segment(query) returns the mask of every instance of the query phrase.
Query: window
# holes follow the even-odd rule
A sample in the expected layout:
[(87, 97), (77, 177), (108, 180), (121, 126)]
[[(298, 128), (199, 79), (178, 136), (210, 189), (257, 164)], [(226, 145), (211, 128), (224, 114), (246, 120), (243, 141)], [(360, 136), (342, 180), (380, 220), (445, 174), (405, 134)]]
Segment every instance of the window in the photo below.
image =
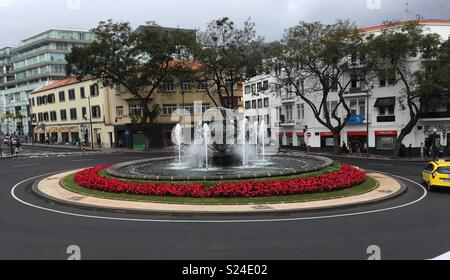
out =
[(379, 150), (393, 150), (395, 147), (397, 137), (393, 136), (376, 136), (376, 148)]
[(131, 105), (130, 108), (130, 116), (138, 117), (143, 115), (143, 107), (140, 105)]
[(297, 109), (298, 119), (300, 120), (304, 120), (305, 116), (305, 108), (304, 104), (299, 104), (297, 105)]
[(70, 119), (72, 120), (76, 120), (77, 118), (77, 112), (76, 108), (72, 108), (74, 109), (70, 109)]
[(88, 119), (87, 112), (87, 108), (85, 107), (80, 108), (82, 109), (82, 118), (87, 119)]
[(52, 111), (51, 113), (50, 111), (50, 120), (53, 121), (57, 121), (57, 115), (56, 111)]
[(92, 114), (92, 118), (96, 118), (95, 119), (101, 118), (101, 111), (100, 106), (92, 106), (91, 108), (92, 112), (91, 110)]
[(251, 102), (250, 101), (246, 101), (245, 104), (245, 109), (251, 109)]
[(263, 86), (262, 82), (258, 82), (260, 83), (257, 83), (257, 91), (258, 93), (262, 91), (263, 90)]
[(173, 114), (177, 109), (177, 105), (175, 104), (169, 104), (167, 105), (163, 105), (163, 115), (164, 115), (168, 116)]
[(191, 82), (187, 81), (183, 81), (185, 82), (182, 82), (182, 90), (185, 91), (191, 91)]
[(379, 115), (382, 116), (391, 116), (395, 115), (395, 107), (393, 106), (381, 106), (383, 107), (379, 107)]
[(55, 95), (53, 94), (51, 94), (47, 96), (48, 105), (49, 104), (54, 104), (55, 102)]
[(379, 86), (382, 87), (386, 87), (386, 79), (384, 77), (380, 77), (379, 80)]
[(256, 84), (252, 84), (251, 87), (251, 92), (254, 96), (256, 93)]
[(269, 98), (264, 98), (264, 106), (265, 108), (269, 107)]
[(163, 91), (167, 92), (171, 92), (175, 90), (175, 88), (174, 81), (164, 81), (163, 86)]
[(250, 85), (247, 85), (247, 87), (246, 85), (244, 90), (245, 94), (250, 94), (251, 90), (251, 89)]
[(121, 118), (125, 115), (124, 114), (123, 106), (116, 106), (116, 117)]
[(204, 81), (199, 81), (198, 84), (198, 89), (199, 91), (203, 91), (207, 90), (208, 87), (207, 82), (207, 81), (202, 80)]
[(94, 84), (90, 86), (90, 93), (91, 97), (95, 97), (99, 95), (99, 88), (98, 84)]
[(80, 89), (80, 95), (81, 99), (85, 99), (86, 97), (85, 93), (85, 89), (86, 88), (82, 87)]
[(293, 121), (293, 106), (291, 105), (287, 105), (286, 107), (285, 105), (286, 117), (286, 121), (289, 123)]
[(68, 92), (69, 98), (69, 100), (74, 101), (72, 100), (76, 100), (75, 91), (74, 89), (70, 89)]
[(38, 121), (41, 122), (43, 121), (43, 113), (38, 113)]
[(44, 122), (48, 122), (49, 120), (49, 114), (46, 112), (43, 114)]
[(194, 114), (194, 104), (185, 104), (184, 106), (184, 110), (190, 113), (190, 114)]
[(351, 88), (357, 88), (358, 86), (358, 77), (355, 75), (351, 75)]
[(67, 119), (67, 114), (66, 110), (60, 110), (60, 115), (61, 121), (66, 121)]
[(259, 99), (258, 102), (258, 108), (262, 108), (263, 106), (263, 99)]
[(364, 99), (355, 99), (350, 101), (350, 110), (352, 115), (360, 115), (365, 116), (366, 114), (366, 100)]
[(65, 92), (64, 91), (60, 91), (59, 94), (59, 102), (65, 102)]
[(263, 90), (268, 90), (269, 88), (269, 82), (270, 81), (267, 80), (263, 81), (262, 91)]
[(252, 100), (252, 108), (255, 109), (257, 108), (257, 101), (256, 100)]

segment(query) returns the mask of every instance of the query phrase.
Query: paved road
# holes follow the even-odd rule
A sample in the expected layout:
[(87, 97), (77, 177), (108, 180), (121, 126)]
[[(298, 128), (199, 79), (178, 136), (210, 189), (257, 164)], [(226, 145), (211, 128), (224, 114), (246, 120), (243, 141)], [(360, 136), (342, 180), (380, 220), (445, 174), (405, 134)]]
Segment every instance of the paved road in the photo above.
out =
[[(90, 259), (368, 259), (367, 248), (371, 245), (380, 246), (383, 259), (429, 259), (450, 251), (450, 223), (450, 192), (431, 193), (422, 200), (408, 206), (402, 206), (424, 197), (424, 190), (419, 186), (404, 179), (400, 180), (408, 186), (408, 192), (403, 196), (379, 204), (340, 210), (264, 216), (223, 216), (219, 217), (201, 216), (149, 216), (85, 211), (52, 204), (42, 200), (31, 193), (31, 180), (17, 186), (15, 195), (30, 204), (79, 216), (51, 212), (21, 204), (10, 195), (12, 187), (22, 180), (48, 173), (91, 166), (101, 164), (127, 161), (148, 157), (148, 155), (120, 153), (116, 154), (98, 154), (50, 158), (26, 158), (19, 160), (0, 160), (0, 259), (67, 259), (66, 249), (70, 245), (81, 246), (83, 258)], [(398, 175), (418, 182), (421, 164), (377, 160), (368, 162), (357, 159), (345, 159), (345, 162), (369, 169)], [(140, 221), (122, 220), (132, 218)]]

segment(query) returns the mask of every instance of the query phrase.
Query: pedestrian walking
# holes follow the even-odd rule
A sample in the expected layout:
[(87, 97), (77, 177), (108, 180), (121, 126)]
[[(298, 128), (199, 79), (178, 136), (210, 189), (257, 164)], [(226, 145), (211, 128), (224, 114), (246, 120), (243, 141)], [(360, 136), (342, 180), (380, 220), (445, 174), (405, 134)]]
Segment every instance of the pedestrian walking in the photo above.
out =
[(411, 158), (412, 158), (412, 144), (409, 144), (408, 151), (408, 157)]
[(20, 146), (22, 146), (19, 139), (17, 139), (16, 142), (15, 154), (18, 155), (20, 155), (22, 152), (22, 147)]

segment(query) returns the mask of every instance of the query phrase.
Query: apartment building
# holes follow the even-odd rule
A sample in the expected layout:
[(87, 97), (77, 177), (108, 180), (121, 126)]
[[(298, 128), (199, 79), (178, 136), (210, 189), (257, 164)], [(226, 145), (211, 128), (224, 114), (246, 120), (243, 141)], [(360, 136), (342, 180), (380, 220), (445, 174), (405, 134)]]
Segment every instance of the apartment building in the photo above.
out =
[[(110, 110), (112, 101), (116, 96), (113, 91), (109, 88), (102, 87), (97, 81), (91, 78), (87, 78), (79, 81), (75, 78), (70, 77), (63, 80), (55, 82), (40, 89), (34, 91), (29, 94), (29, 102), (31, 106), (31, 119), (33, 140), (38, 143), (52, 143), (72, 145), (76, 145), (80, 143), (95, 144), (101, 144), (102, 147), (110, 147), (114, 146), (114, 119), (113, 112)], [(121, 103), (114, 100), (114, 104)]]
[(14, 119), (4, 120), (0, 123), (3, 132), (9, 126), (9, 133), (28, 136), (31, 130), (30, 123), (30, 107), (28, 101), (28, 94), (36, 89), (41, 88), (66, 77), (65, 70), (65, 54), (69, 53), (73, 47), (86, 45), (90, 43), (94, 40), (94, 35), (85, 30), (56, 29), (52, 29), (20, 41), (17, 47), (11, 48), (3, 49), (7, 55), (6, 59), (0, 58), (0, 65), (4, 62), (3, 71), (7, 77), (3, 77), (3, 85), (0, 81), (0, 105), (3, 109), (3, 114), (7, 112), (14, 115)]
[[(291, 94), (274, 86), (275, 81), (272, 75), (259, 75), (244, 83), (244, 91), (245, 115), (252, 120), (264, 120), (270, 125), (272, 140), (277, 141), (283, 146), (288, 146), (302, 148), (309, 147), (315, 150), (332, 150), (334, 143), (333, 134), (317, 121), (310, 107), (299, 97)], [(368, 91), (364, 84), (357, 80), (351, 82), (351, 86), (345, 96), (352, 112), (352, 116), (348, 124), (341, 133), (340, 143), (368, 145), (370, 153), (379, 154), (391, 154), (401, 129), (406, 125), (409, 119), (409, 112), (403, 109), (399, 100), (402, 84), (395, 82), (395, 77), (387, 76), (374, 81), (374, 89)], [(412, 133), (405, 138), (404, 143), (407, 147), (411, 144), (415, 155), (420, 154), (421, 145), (430, 145), (434, 132), (439, 136), (441, 145), (447, 147), (447, 154), (450, 150), (450, 104), (441, 104), (436, 108), (430, 108), (422, 117)], [(428, 32), (437, 33), (444, 39), (450, 38), (450, 21), (425, 20), (420, 22)], [(336, 108), (339, 99), (336, 94), (331, 93), (328, 108)], [(364, 29), (365, 32), (378, 32), (382, 27), (378, 26)], [(338, 115), (344, 115), (343, 108), (338, 108)]]

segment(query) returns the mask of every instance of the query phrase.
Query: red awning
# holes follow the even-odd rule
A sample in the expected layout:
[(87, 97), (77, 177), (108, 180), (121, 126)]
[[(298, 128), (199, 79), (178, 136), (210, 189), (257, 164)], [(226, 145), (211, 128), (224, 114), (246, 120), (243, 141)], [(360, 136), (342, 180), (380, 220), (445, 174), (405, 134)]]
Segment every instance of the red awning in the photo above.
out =
[(387, 130), (385, 131), (375, 131), (375, 135), (378, 136), (397, 136), (398, 132), (395, 130)]
[(305, 135), (305, 133), (303, 132), (298, 132), (296, 133), (297, 137), (304, 137)]
[(332, 132), (321, 132), (320, 135), (322, 137), (333, 137), (333, 136)]
[(349, 137), (354, 136), (367, 136), (368, 134), (368, 132), (366, 131), (350, 131), (348, 132), (347, 133), (347, 134)]
[(286, 136), (288, 137), (292, 137), (293, 136), (293, 132), (286, 132)]

